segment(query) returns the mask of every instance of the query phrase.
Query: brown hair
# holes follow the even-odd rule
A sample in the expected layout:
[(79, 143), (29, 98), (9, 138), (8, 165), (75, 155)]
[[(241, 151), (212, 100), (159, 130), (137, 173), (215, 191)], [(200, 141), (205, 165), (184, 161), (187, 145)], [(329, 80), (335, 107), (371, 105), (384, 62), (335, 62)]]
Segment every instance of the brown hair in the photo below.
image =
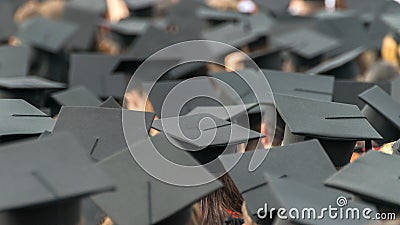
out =
[(230, 211), (237, 213), (241, 212), (242, 202), (243, 204), (243, 199), (230, 177), (226, 174), (219, 179), (224, 185), (224, 187), (207, 196), (201, 200), (201, 206), (203, 213), (203, 218), (202, 225), (223, 225), (226, 219), (231, 216), (229, 212)]

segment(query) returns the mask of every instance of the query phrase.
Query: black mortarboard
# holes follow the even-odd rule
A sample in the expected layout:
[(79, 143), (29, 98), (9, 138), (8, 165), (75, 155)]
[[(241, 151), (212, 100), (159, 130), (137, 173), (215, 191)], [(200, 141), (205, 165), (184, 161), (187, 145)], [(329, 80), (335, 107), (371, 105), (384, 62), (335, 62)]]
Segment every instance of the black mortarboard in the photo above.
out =
[[(82, 145), (86, 149), (86, 153), (97, 160), (101, 160), (126, 147), (126, 142), (122, 123), (123, 122), (132, 129), (127, 130), (131, 143), (137, 142), (147, 138), (151, 123), (154, 117), (153, 113), (133, 111), (132, 110), (91, 107), (63, 107), (60, 112), (59, 116), (53, 131), (55, 133), (66, 131), (71, 132)], [(122, 115), (124, 118), (122, 121)]]
[(119, 34), (124, 35), (122, 36), (132, 37), (132, 39), (136, 36), (138, 36), (146, 32), (147, 29), (151, 23), (151, 20), (145, 19), (131, 18), (133, 19), (129, 19), (121, 20), (120, 21), (115, 23), (109, 22), (102, 23), (102, 25), (107, 27), (112, 31)]
[(317, 14), (317, 22), (316, 29), (322, 33), (328, 36), (336, 38), (340, 41), (341, 45), (337, 48), (327, 53), (328, 56), (334, 56), (348, 52), (352, 50), (360, 47), (367, 48), (369, 47), (369, 40), (367, 30), (361, 20), (354, 13), (337, 11), (335, 12), (329, 12)]
[(0, 159), (1, 163), (1, 179), (8, 180), (0, 185), (3, 194), (0, 202), (0, 218), (1, 224), (10, 225), (19, 225), (32, 223), (48, 225), (55, 224), (79, 224), (80, 220), (80, 200), (86, 197), (104, 192), (113, 190), (114, 187), (111, 181), (107, 176), (100, 168), (96, 166), (90, 158), (86, 156), (82, 148), (70, 134), (63, 134), (46, 137), (39, 140), (34, 140), (8, 145), (1, 148)]
[(379, 86), (375, 86), (358, 95), (367, 104), (362, 110), (363, 113), (368, 120), (372, 125), (383, 137), (382, 143), (390, 141), (394, 141), (400, 138), (400, 132), (399, 134), (400, 124), (400, 119), (399, 115), (400, 109), (400, 105), (383, 90)]
[(398, 174), (399, 156), (393, 156), (377, 151), (370, 151), (365, 154), (354, 162), (348, 165), (326, 180), (325, 184), (332, 187), (351, 192), (361, 197), (363, 200), (374, 203), (380, 210), (390, 208), (392, 213), (394, 210), (399, 211), (400, 207), (400, 200), (399, 195), (392, 193), (397, 190), (399, 177)]
[(65, 88), (65, 84), (44, 79), (44, 78), (33, 76), (18, 76), (16, 77), (0, 77), (0, 95), (3, 98), (8, 98), (23, 99), (36, 106), (37, 107), (41, 108), (45, 106), (45, 102), (47, 98), (47, 94), (50, 92)]
[[(220, 105), (210, 99), (218, 99), (218, 95), (212, 83), (208, 78), (202, 77), (197, 77), (190, 80), (168, 81), (159, 81), (156, 83), (143, 83), (143, 88), (147, 93), (156, 113), (160, 117), (168, 117), (177, 116), (177, 108), (182, 108), (180, 114), (187, 114), (191, 110), (199, 106), (213, 106)], [(163, 115), (161, 115), (162, 109), (164, 107)], [(202, 96), (208, 96), (206, 97), (200, 97)]]
[(70, 22), (64, 21), (59, 20), (59, 21), (47, 19), (40, 17), (36, 17), (29, 20), (20, 26), (20, 31), (19, 29), (18, 35), (22, 40), (26, 41), (30, 44), (39, 49), (52, 53), (57, 53), (61, 51), (66, 45), (73, 35), (77, 33), (78, 29), (77, 25)]
[[(391, 95), (394, 100), (400, 104), (400, 77), (398, 77), (391, 81)], [(383, 86), (382, 88), (385, 90), (386, 90)]]
[(15, 34), (17, 30), (17, 27), (14, 21), (13, 16), (13, 8), (12, 3), (6, 1), (2, 1), (0, 4), (0, 42), (6, 42), (9, 38), (11, 36)]
[[(234, 153), (238, 144), (247, 143), (252, 140), (256, 140), (263, 137), (263, 135), (259, 133), (229, 122), (208, 114), (195, 114), (193, 115), (189, 115), (158, 120), (154, 120), (152, 127), (157, 130), (164, 132), (168, 136), (174, 138), (180, 145), (184, 146), (188, 144), (201, 149), (193, 150), (190, 152), (196, 160), (203, 164), (208, 164), (222, 154)], [(212, 171), (215, 172), (220, 172), (222, 171)], [(210, 169), (214, 170), (215, 168)]]
[(355, 49), (332, 58), (325, 61), (313, 68), (305, 72), (311, 74), (319, 74), (330, 75), (334, 76), (339, 79), (355, 79), (360, 73), (360, 67), (357, 62), (357, 58), (366, 50), (362, 47)]
[(375, 14), (384, 8), (385, 4), (385, 2), (389, 2), (388, 1), (382, 0), (347, 0), (345, 3), (347, 9), (354, 10), (361, 15), (364, 20), (369, 21), (373, 18), (374, 14)]
[[(128, 225), (133, 224), (142, 225), (161, 224), (165, 225), (170, 224), (186, 224), (190, 217), (191, 205), (202, 197), (218, 189), (222, 186), (217, 180), (206, 184), (186, 187), (170, 184), (153, 177), (143, 170), (137, 162), (133, 158), (130, 151), (126, 149), (110, 157), (99, 163), (99, 165), (108, 175), (113, 177), (116, 182), (117, 190), (115, 193), (106, 194), (94, 197), (93, 200), (109, 215), (113, 222), (122, 225)], [(186, 165), (199, 165), (188, 153), (179, 150), (173, 145), (168, 143), (168, 140), (162, 135), (158, 135), (131, 147), (137, 149), (142, 152), (152, 152), (156, 145), (157, 150), (167, 158), (177, 160)], [(183, 170), (178, 170), (175, 174), (171, 174), (167, 171), (163, 172), (165, 176), (179, 176), (183, 177), (188, 174)], [(198, 175), (212, 178), (213, 176), (204, 169), (199, 168)], [(194, 179), (193, 182), (196, 183), (196, 177), (190, 177), (187, 179)]]
[(122, 109), (121, 108), (121, 106), (116, 99), (110, 96), (109, 98), (108, 98), (103, 102), (99, 105), (99, 107), (106, 108)]
[(313, 76), (297, 73), (289, 73), (280, 71), (266, 70), (262, 70), (269, 83), (273, 92), (279, 94), (289, 95), (298, 97), (307, 98), (324, 101), (332, 101), (333, 90), (334, 84), (334, 77), (318, 76)]
[(327, 102), (276, 94), (274, 96), (278, 112), (286, 123), (284, 143), (290, 143), (300, 141), (306, 138), (318, 138), (335, 166), (339, 167), (344, 165), (349, 162), (357, 140), (369, 140), (382, 138), (379, 134), (368, 122), (357, 106), (331, 102)]
[(213, 24), (217, 24), (225, 22), (238, 22), (243, 18), (243, 14), (239, 13), (240, 12), (226, 11), (222, 11), (220, 10), (207, 7), (199, 7), (197, 10), (197, 16), (203, 20), (207, 20), (213, 23)]
[(241, 47), (252, 43), (258, 40), (263, 35), (257, 32), (253, 32), (251, 25), (243, 23), (224, 23), (211, 29), (203, 33), (203, 38), (207, 40), (216, 41), (220, 42), (236, 47)]
[(101, 15), (106, 11), (107, 7), (105, 0), (88, 0), (84, 1), (78, 0), (73, 0), (65, 3), (63, 18), (63, 20), (73, 22), (77, 27), (77, 32), (67, 43), (70, 48), (80, 50), (89, 50), (94, 46), (97, 25), (101, 19)]
[(286, 13), (290, 2), (290, 0), (255, 0), (255, 1), (262, 10), (266, 11), (271, 12), (277, 15), (281, 14)]
[(7, 77), (24, 76), (28, 75), (29, 65), (29, 60), (30, 48), (26, 47), (1, 46), (0, 47), (0, 77)]
[(13, 140), (17, 138), (23, 137), (27, 137), (40, 134), (46, 131), (52, 131), (55, 123), (55, 121), (44, 113), (30, 104), (23, 100), (17, 99), (2, 99), (0, 102), (0, 117), (2, 121), (0, 136), (1, 136), (3, 140)]
[(340, 46), (340, 42), (336, 38), (325, 35), (313, 29), (309, 28), (299, 28), (273, 37), (272, 42), (274, 46), (280, 46), (288, 48), (291, 53), (293, 53), (294, 59), (297, 63), (301, 64), (305, 64), (309, 66), (314, 66), (322, 60), (321, 57), (330, 51), (335, 49)]
[(70, 62), (69, 77), (69, 83), (70, 87), (72, 87), (84, 85), (91, 91), (100, 97), (107, 97), (112, 96), (116, 98), (123, 98), (125, 91), (128, 81), (125, 75), (120, 73), (116, 74), (113, 73), (113, 68), (116, 66), (120, 59), (120, 56), (114, 56), (98, 54), (72, 54)]
[(378, 85), (382, 88), (387, 92), (389, 93), (391, 88), (391, 86), (389, 82), (377, 83), (363, 82), (359, 82), (350, 80), (344, 80), (336, 79), (334, 84), (333, 101), (336, 102), (344, 103), (348, 104), (357, 105), (361, 110), (365, 105), (365, 103), (357, 96), (360, 94), (376, 85)]
[[(282, 69), (283, 58), (282, 53), (282, 49), (280, 48), (275, 48), (273, 49), (256, 51), (248, 55), (251, 59), (259, 68), (264, 69), (271, 69), (278, 70)], [(244, 63), (246, 67), (254, 67), (252, 62), (249, 62), (249, 60), (245, 60)]]
[(85, 87), (83, 86), (76, 86), (63, 91), (57, 92), (52, 94), (51, 96), (59, 105), (64, 106), (92, 106), (94, 107), (100, 105), (101, 103), (100, 99), (93, 93)]

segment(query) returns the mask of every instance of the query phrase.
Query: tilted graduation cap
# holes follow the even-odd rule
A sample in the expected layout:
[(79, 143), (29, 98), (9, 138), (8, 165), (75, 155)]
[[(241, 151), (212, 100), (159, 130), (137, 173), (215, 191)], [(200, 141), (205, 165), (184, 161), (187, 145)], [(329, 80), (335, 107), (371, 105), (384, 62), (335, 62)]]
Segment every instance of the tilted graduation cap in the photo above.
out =
[(383, 90), (379, 86), (375, 86), (358, 95), (367, 105), (362, 109), (363, 113), (368, 120), (377, 131), (382, 135), (383, 139), (380, 143), (383, 143), (397, 140), (400, 136), (399, 130), (400, 128), (400, 119), (399, 114), (400, 108), (400, 104), (392, 98)]
[(357, 61), (358, 57), (365, 51), (365, 48), (362, 47), (355, 49), (337, 56), (333, 58), (327, 60), (305, 72), (311, 74), (319, 74), (330, 75), (334, 76), (339, 79), (355, 79), (361, 73), (360, 68)]
[(321, 62), (324, 55), (328, 52), (335, 49), (340, 46), (340, 41), (335, 38), (326, 35), (319, 32), (314, 29), (305, 27), (298, 29), (292, 30), (276, 36), (274, 36), (272, 40), (273, 46), (280, 46), (289, 48), (289, 50), (293, 55), (295, 61), (301, 65), (305, 64), (308, 66), (314, 66)]
[(347, 164), (350, 160), (356, 141), (361, 140), (373, 140), (382, 138), (379, 134), (368, 122), (357, 106), (331, 102), (327, 102), (308, 99), (290, 96), (275, 94), (274, 97), (278, 112), (286, 123), (285, 135), (284, 140), (284, 144), (296, 142), (309, 138), (318, 138), (334, 164), (337, 167)]
[[(54, 134), (67, 131), (72, 133), (85, 149), (87, 154), (97, 160), (101, 160), (126, 147), (125, 133), (128, 134), (132, 144), (147, 138), (150, 126), (154, 118), (154, 113), (142, 112), (120, 109), (105, 108), (91, 107), (63, 107), (60, 112), (59, 116), (53, 131)], [(124, 122), (125, 134), (123, 127)]]
[(84, 85), (91, 91), (100, 97), (107, 97), (112, 96), (116, 98), (123, 98), (125, 91), (128, 81), (125, 75), (120, 73), (114, 75), (113, 69), (118, 63), (121, 57), (119, 56), (112, 56), (108, 55), (85, 53), (87, 54), (72, 54), (70, 62), (69, 75), (69, 86), (71, 87)]
[(334, 84), (333, 101), (336, 102), (349, 104), (356, 105), (361, 109), (365, 106), (365, 103), (357, 96), (360, 94), (376, 85), (378, 85), (382, 88), (388, 93), (392, 92), (391, 91), (391, 86), (389, 82), (375, 83), (365, 82), (361, 82), (349, 80), (344, 80), (336, 79)]
[(8, 145), (1, 147), (0, 159), (1, 163), (1, 171), (0, 175), (1, 179), (7, 181), (0, 184), (2, 192), (0, 204), (0, 218), (1, 224), (8, 225), (21, 225), (30, 223), (47, 225), (56, 224), (68, 224), (70, 225), (79, 224), (80, 220), (80, 200), (86, 197), (104, 192), (113, 190), (114, 186), (109, 178), (90, 158), (86, 156), (84, 150), (71, 135), (65, 133), (58, 135), (54, 135), (38, 140), (34, 140)]
[(354, 162), (348, 165), (326, 180), (325, 184), (331, 187), (347, 191), (359, 196), (364, 200), (375, 204), (381, 210), (385, 208), (390, 210), (392, 213), (394, 211), (398, 212), (400, 208), (400, 200), (399, 195), (395, 194), (396, 191), (399, 185), (398, 167), (400, 158), (396, 155), (392, 156), (378, 151), (370, 151), (365, 154)]
[(57, 53), (63, 50), (67, 43), (70, 39), (78, 30), (77, 25), (70, 22), (64, 21), (59, 21), (47, 19), (40, 17), (36, 17), (29, 20), (20, 26), (20, 31), (19, 29), (18, 35), (21, 39), (26, 41), (33, 46), (44, 51), (52, 53)]
[(279, 94), (289, 95), (298, 97), (307, 98), (324, 101), (331, 101), (332, 99), (334, 83), (334, 77), (317, 76), (313, 76), (297, 73), (290, 73), (279, 71), (267, 70), (263, 70), (263, 72), (270, 85), (273, 92)]
[(329, 56), (336, 56), (348, 52), (352, 50), (360, 47), (367, 48), (369, 47), (369, 40), (367, 30), (363, 23), (364, 22), (353, 13), (346, 11), (336, 11), (334, 12), (323, 12), (316, 15), (317, 21), (316, 29), (325, 35), (333, 37), (339, 39), (341, 44), (338, 48), (331, 51), (326, 54)]
[(380, 11), (384, 8), (385, 4), (385, 2), (389, 2), (390, 1), (380, 0), (347, 0), (346, 3), (346, 8), (351, 10), (355, 10), (356, 12), (360, 14), (362, 19), (367, 21), (368, 22), (372, 20), (375, 14), (379, 14)]
[(233, 168), (228, 173), (234, 182), (239, 191), (241, 192), (247, 203), (246, 204), (252, 216), (256, 216), (257, 211), (259, 207), (263, 207), (266, 202), (270, 205), (270, 199), (260, 198), (260, 196), (265, 196), (265, 189), (256, 188), (266, 183), (263, 176), (267, 172), (269, 176), (277, 178), (285, 176), (291, 180), (305, 184), (317, 188), (323, 188), (323, 181), (335, 173), (336, 170), (320, 143), (316, 139), (307, 141), (273, 148), (266, 150), (261, 149), (247, 152), (220, 156), (219, 159), (227, 171), (233, 163), (237, 162)]
[(7, 77), (24, 76), (28, 75), (29, 65), (29, 59), (30, 49), (27, 47), (17, 47), (9, 46), (3, 45), (5, 46), (0, 46), (0, 77)]
[(132, 18), (134, 19), (125, 19), (115, 23), (109, 22), (105, 22), (101, 24), (106, 27), (107, 27), (112, 31), (123, 36), (132, 38), (132, 40), (135, 36), (139, 36), (144, 33), (145, 33), (147, 29), (150, 25), (152, 20), (144, 19)]
[(183, 144), (188, 144), (202, 149), (195, 151), (190, 152), (197, 160), (203, 164), (209, 163), (223, 153), (231, 153), (236, 151), (236, 145), (246, 143), (250, 140), (255, 140), (263, 137), (263, 135), (259, 133), (221, 119), (211, 115), (201, 113), (203, 114), (198, 114), (176, 117), (166, 118), (154, 121), (152, 125), (153, 128), (164, 133), (168, 136), (174, 138), (179, 143)]
[(13, 19), (13, 12), (14, 10), (11, 2), (3, 1), (0, 4), (0, 42), (4, 42), (8, 40), (10, 36), (14, 35), (17, 31), (17, 27)]
[(109, 98), (108, 98), (103, 102), (99, 105), (99, 107), (106, 108), (122, 109), (121, 108), (121, 106), (116, 99), (110, 96)]
[[(150, 175), (143, 170), (134, 159), (129, 150), (125, 150), (110, 157), (99, 163), (99, 165), (108, 175), (113, 177), (116, 182), (117, 192), (93, 197), (94, 202), (102, 208), (110, 217), (114, 223), (121, 225), (129, 225), (133, 224), (142, 225), (160, 224), (164, 225), (171, 224), (186, 224), (190, 217), (191, 205), (204, 196), (213, 192), (222, 186), (218, 181), (214, 181), (207, 184), (184, 187), (166, 183), (155, 178)], [(198, 165), (196, 161), (189, 155), (182, 151), (177, 151), (173, 144), (166, 147), (159, 148), (161, 152), (165, 151), (169, 151), (169, 157), (173, 159), (179, 159), (187, 164)], [(140, 149), (140, 151), (153, 151), (153, 143), (157, 146), (164, 146), (167, 141), (161, 134), (131, 147)], [(200, 168), (202, 175), (213, 177), (206, 170)], [(177, 176), (185, 176), (185, 170), (177, 171)]]
[(0, 133), (1, 139), (5, 140), (14, 140), (19, 138), (28, 137), (41, 134), (46, 131), (52, 131), (55, 123), (55, 121), (44, 113), (30, 104), (23, 100), (15, 99), (0, 99), (0, 109), (1, 129)]
[(101, 103), (100, 99), (93, 93), (84, 86), (76, 86), (63, 91), (57, 92), (52, 94), (51, 96), (59, 105), (64, 106), (92, 106), (94, 107), (100, 105)]

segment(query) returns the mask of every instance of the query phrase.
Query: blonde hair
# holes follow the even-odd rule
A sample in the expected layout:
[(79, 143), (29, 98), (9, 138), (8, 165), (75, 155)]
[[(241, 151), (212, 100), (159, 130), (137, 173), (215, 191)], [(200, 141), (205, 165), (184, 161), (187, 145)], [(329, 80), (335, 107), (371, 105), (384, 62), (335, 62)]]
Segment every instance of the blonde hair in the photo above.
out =
[(397, 67), (399, 66), (399, 61), (400, 49), (398, 44), (394, 38), (389, 34), (385, 36), (382, 42), (382, 47), (381, 51), (382, 59), (386, 61), (391, 63)]

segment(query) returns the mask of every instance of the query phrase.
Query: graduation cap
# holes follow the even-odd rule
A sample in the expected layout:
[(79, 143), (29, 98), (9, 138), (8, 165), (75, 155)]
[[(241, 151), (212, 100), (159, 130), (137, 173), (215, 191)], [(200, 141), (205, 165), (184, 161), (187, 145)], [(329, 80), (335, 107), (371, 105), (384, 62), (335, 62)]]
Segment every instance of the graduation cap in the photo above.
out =
[[(351, 192), (360, 197), (364, 200), (375, 204), (379, 210), (390, 209), (391, 213), (395, 209), (397, 213), (400, 208), (400, 201), (399, 196), (393, 193), (398, 185), (398, 180), (397, 169), (399, 165), (400, 156), (393, 156), (377, 151), (370, 151), (365, 154), (354, 162), (348, 165), (326, 180), (325, 184), (331, 187)], [(372, 175), (374, 178), (370, 179)]]
[(57, 92), (52, 94), (51, 96), (59, 105), (64, 106), (97, 106), (101, 104), (101, 102), (99, 98), (93, 93), (84, 86), (76, 86), (63, 91)]
[(112, 96), (118, 98), (122, 98), (124, 95), (128, 82), (128, 81), (125, 75), (121, 73), (114, 73), (113, 69), (118, 63), (121, 57), (119, 56), (112, 56), (108, 55), (85, 53), (87, 54), (72, 54), (70, 62), (69, 75), (69, 87), (81, 86), (85, 86), (99, 97), (107, 97)]
[(110, 96), (109, 98), (108, 98), (103, 102), (99, 105), (99, 107), (106, 108), (122, 109), (121, 108), (121, 106), (116, 99)]
[(9, 38), (11, 36), (15, 34), (17, 30), (17, 27), (13, 19), (13, 7), (11, 2), (3, 1), (0, 4), (0, 42), (6, 42)]
[[(256, 51), (250, 54), (249, 55), (249, 56), (254, 63), (260, 68), (265, 69), (269, 69), (280, 70), (282, 67), (283, 59), (282, 52), (283, 48), (275, 48), (273, 49)], [(244, 64), (247, 67), (253, 67), (253, 63), (245, 59)]]
[(307, 98), (324, 101), (331, 101), (332, 99), (334, 83), (334, 77), (318, 76), (313, 76), (297, 73), (289, 73), (280, 71), (266, 70), (262, 70), (269, 83), (274, 93), (294, 96), (298, 97)]
[[(133, 158), (131, 154), (127, 149), (110, 157), (99, 163), (99, 165), (108, 175), (113, 177), (116, 183), (117, 191), (113, 193), (97, 196), (93, 198), (94, 202), (104, 210), (110, 217), (113, 222), (122, 225), (128, 225), (135, 224), (140, 225), (163, 224), (186, 224), (191, 216), (191, 205), (202, 197), (215, 191), (222, 186), (218, 181), (196, 186), (188, 186), (184, 187), (166, 183), (151, 176), (142, 169)], [(140, 143), (132, 147), (138, 148), (142, 151), (152, 151), (153, 146), (152, 142), (156, 142), (162, 136), (156, 136), (149, 140)], [(171, 158), (175, 158), (179, 157), (181, 160), (192, 164), (196, 163), (193, 158), (181, 151), (175, 151), (173, 147), (170, 152)], [(213, 176), (204, 169), (201, 173), (206, 176)], [(177, 176), (184, 176), (185, 170), (181, 170), (181, 172), (177, 171)]]
[(64, 21), (59, 21), (47, 19), (40, 17), (36, 17), (29, 20), (20, 26), (20, 31), (19, 29), (18, 35), (21, 39), (26, 41), (35, 47), (44, 51), (52, 53), (57, 53), (63, 50), (67, 43), (73, 35), (77, 33), (78, 30), (77, 25), (70, 22)]
[(359, 18), (353, 13), (346, 11), (337, 11), (333, 12), (326, 12), (320, 13), (316, 15), (317, 20), (316, 25), (316, 29), (320, 32), (328, 36), (336, 38), (340, 41), (341, 45), (337, 48), (327, 53), (328, 56), (336, 56), (348, 52), (352, 50), (360, 47), (367, 48), (369, 47), (369, 38), (366, 27), (364, 26), (363, 21)]
[(108, 22), (106, 24), (102, 24), (110, 28), (113, 31), (122, 35), (129, 36), (138, 36), (144, 33), (149, 26), (151, 22), (151, 21), (147, 19), (143, 19), (133, 18), (132, 19), (128, 19), (122, 20), (116, 23), (112, 23)]
[(365, 106), (365, 103), (357, 96), (360, 94), (376, 85), (378, 85), (388, 93), (392, 92), (391, 91), (391, 86), (389, 82), (375, 83), (365, 82), (361, 82), (349, 80), (345, 80), (335, 79), (333, 95), (333, 101), (336, 102), (349, 104), (356, 105), (361, 109)]
[(236, 151), (236, 145), (244, 143), (251, 140), (255, 140), (263, 137), (263, 135), (248, 129), (221, 119), (211, 115), (202, 113), (200, 114), (188, 115), (177, 117), (166, 118), (154, 121), (151, 127), (164, 133), (169, 137), (171, 137), (178, 142), (176, 143), (184, 145), (189, 144), (200, 149), (191, 150), (191, 153), (200, 163), (205, 164), (210, 162), (218, 157), (221, 153), (232, 153)]
[(101, 15), (106, 11), (107, 7), (105, 0), (86, 0), (88, 1), (73, 0), (65, 3), (64, 12), (62, 18), (64, 20), (73, 23), (77, 26), (77, 31), (75, 35), (70, 39), (69, 39), (67, 44), (70, 48), (80, 50), (89, 50), (93, 47), (95, 39), (97, 25), (101, 19)]
[(0, 184), (3, 195), (0, 206), (0, 221), (4, 224), (20, 225), (29, 223), (50, 225), (51, 224), (78, 224), (80, 221), (80, 200), (84, 198), (115, 189), (110, 178), (85, 155), (84, 150), (72, 136), (64, 133), (65, 134), (55, 135), (38, 140), (27, 141), (4, 146), (1, 149), (1, 172), (0, 177), (4, 180), (9, 180)]
[(21, 138), (28, 137), (40, 134), (46, 131), (52, 131), (55, 123), (55, 121), (47, 115), (27, 102), (23, 100), (17, 99), (0, 99), (0, 117), (2, 121), (1, 129), (0, 134), (2, 140), (6, 141), (11, 140), (15, 140)]
[(374, 15), (379, 14), (380, 11), (385, 8), (385, 3), (390, 1), (378, 0), (347, 0), (346, 3), (346, 8), (349, 9), (354, 10), (360, 14), (363, 20), (370, 21), (373, 19)]
[[(101, 160), (126, 147), (126, 142), (122, 122), (127, 123), (131, 129), (126, 130), (132, 143), (140, 141), (147, 138), (151, 123), (154, 118), (154, 113), (142, 112), (127, 110), (117, 109), (109, 108), (87, 107), (63, 107), (60, 112), (58, 119), (54, 128), (53, 133), (65, 132), (66, 131), (71, 132), (82, 145), (85, 149), (87, 154), (97, 160)], [(124, 118), (122, 121), (122, 113)]]
[[(159, 81), (155, 83), (143, 83), (143, 89), (148, 93), (148, 98), (152, 104), (156, 114), (160, 117), (168, 117), (177, 116), (177, 109), (181, 108), (180, 114), (187, 114), (191, 110), (199, 106), (214, 106), (221, 105), (211, 99), (219, 99), (218, 94), (213, 86), (212, 82), (208, 78), (202, 77), (197, 77), (190, 80), (166, 81)], [(163, 116), (161, 113), (163, 109)]]
[(375, 49), (378, 50), (380, 50), (382, 45), (382, 42), (385, 36), (389, 33), (390, 29), (388, 25), (382, 20), (381, 16), (376, 16), (373, 21), (372, 20), (368, 28), (368, 34), (370, 41), (370, 46)]
[(394, 141), (399, 138), (400, 120), (398, 113), (400, 109), (400, 105), (383, 90), (379, 86), (375, 86), (365, 91), (359, 95), (360, 99), (364, 101), (367, 105), (361, 110), (365, 116), (375, 129), (382, 135), (383, 139), (380, 143), (384, 143), (390, 141)]
[(204, 20), (210, 21), (212, 23), (211, 24), (215, 25), (226, 22), (238, 22), (243, 19), (244, 15), (238, 12), (226, 11), (222, 11), (220, 10), (207, 7), (199, 7), (196, 12), (198, 17)]
[(368, 122), (357, 106), (331, 102), (326, 102), (290, 96), (275, 94), (274, 97), (279, 114), (286, 123), (285, 135), (283, 140), (284, 144), (296, 142), (309, 138), (316, 138), (319, 140), (334, 164), (335, 166), (339, 167), (347, 164), (350, 160), (356, 141), (361, 140), (381, 139), (382, 138), (379, 134)]
[(293, 55), (295, 62), (301, 65), (314, 66), (321, 62), (323, 56), (328, 52), (335, 49), (340, 46), (340, 41), (333, 37), (328, 36), (323, 34), (319, 32), (314, 29), (308, 28), (300, 28), (286, 32), (282, 34), (274, 36), (272, 40), (273, 46), (280, 46), (289, 48), (289, 50)]
[[(323, 181), (334, 174), (336, 170), (320, 143), (316, 139), (303, 142), (276, 147), (266, 150), (261, 149), (247, 152), (220, 156), (219, 159), (227, 171), (233, 162), (237, 162), (233, 168), (228, 173), (234, 182), (236, 186), (246, 201), (246, 204), (251, 215), (255, 216), (259, 207), (263, 207), (266, 202), (266, 198), (259, 198), (266, 195), (265, 189), (257, 188), (269, 183), (264, 180), (264, 176), (267, 172), (269, 176), (277, 178), (282, 177), (286, 177), (293, 181), (297, 182), (317, 188), (323, 188)], [(267, 203), (270, 205), (272, 199), (269, 198)]]
[(236, 47), (241, 47), (252, 43), (257, 41), (261, 37), (267, 34), (262, 34), (258, 32), (253, 32), (253, 31), (250, 25), (243, 23), (224, 23), (211, 29), (203, 33), (203, 38), (207, 40), (217, 41)]
[(306, 71), (306, 73), (311, 74), (319, 74), (330, 75), (334, 76), (339, 79), (355, 79), (360, 73), (360, 68), (357, 62), (358, 57), (366, 50), (362, 47), (358, 48), (342, 54), (330, 59), (323, 62), (310, 70)]

